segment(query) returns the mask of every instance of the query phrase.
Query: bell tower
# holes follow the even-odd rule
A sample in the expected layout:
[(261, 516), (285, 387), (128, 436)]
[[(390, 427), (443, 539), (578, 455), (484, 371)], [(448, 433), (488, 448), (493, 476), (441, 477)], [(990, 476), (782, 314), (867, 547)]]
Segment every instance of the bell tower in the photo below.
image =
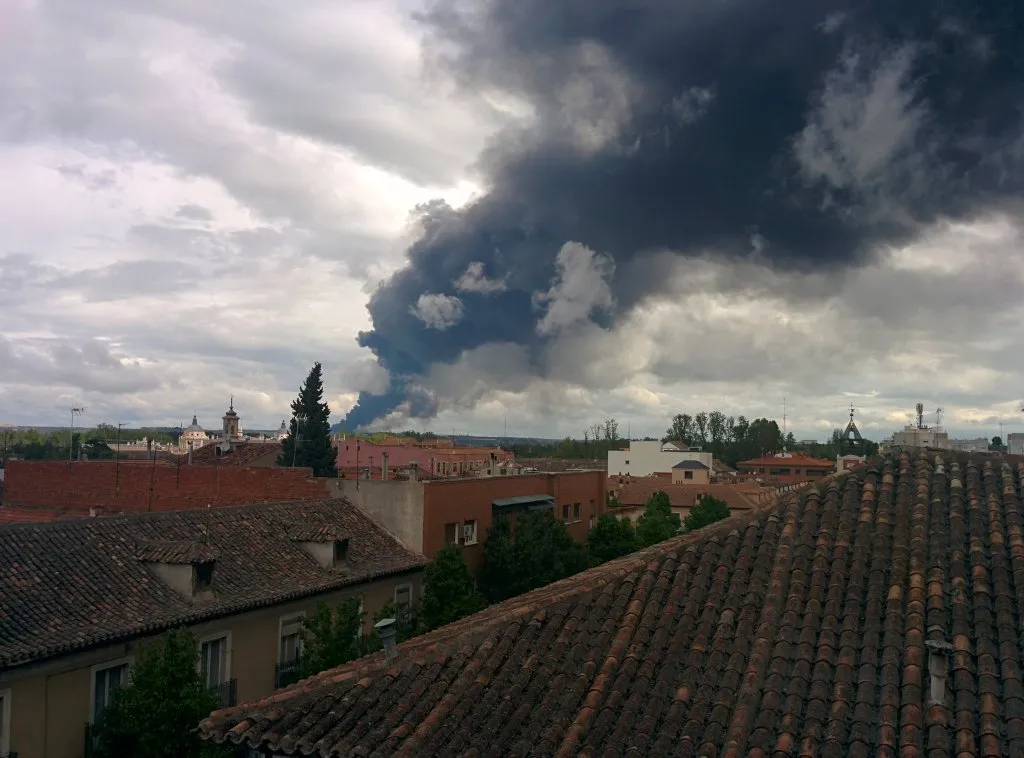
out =
[(239, 417), (233, 407), (233, 394), (230, 401), (229, 409), (222, 418), (223, 424), (223, 436), (225, 440), (235, 440), (240, 439), (239, 424)]

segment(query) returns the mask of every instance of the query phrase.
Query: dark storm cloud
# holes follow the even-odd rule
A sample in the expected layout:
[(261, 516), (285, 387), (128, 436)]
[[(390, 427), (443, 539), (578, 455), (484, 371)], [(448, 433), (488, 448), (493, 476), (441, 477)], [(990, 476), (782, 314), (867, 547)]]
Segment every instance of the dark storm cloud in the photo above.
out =
[[(536, 115), (528, 129), (502, 134), (480, 160), (489, 180), (490, 193), (459, 212), (438, 203), (423, 209), (423, 236), (409, 249), (408, 264), (374, 293), (369, 306), (374, 328), (359, 338), (393, 375), (389, 394), (362, 397), (347, 423), (366, 424), (403, 401), (409, 379), (480, 345), (499, 341), (523, 344), (535, 355), (546, 335), (537, 332), (537, 292), (549, 291), (562, 244), (572, 241), (611, 255), (621, 276), (610, 276), (615, 311), (619, 315), (662, 287), (664, 268), (629, 265), (639, 253), (667, 248), (682, 254), (754, 258), (782, 271), (849, 267), (864, 263), (879, 244), (903, 244), (939, 218), (964, 218), (1013, 198), (1020, 190), (1024, 6), (1013, 2), (981, 7), (966, 0), (922, 4), (759, 0), (669, 4), (639, 0), (521, 0), (515, 3), (437, 1), (423, 18), (433, 38), (430, 50), (458, 50), (442, 61), (470, 88), (501, 88), (530, 103)], [(415, 311), (424, 297), (459, 314), (440, 329)], [(457, 286), (483, 277), (504, 284), (492, 290)]]

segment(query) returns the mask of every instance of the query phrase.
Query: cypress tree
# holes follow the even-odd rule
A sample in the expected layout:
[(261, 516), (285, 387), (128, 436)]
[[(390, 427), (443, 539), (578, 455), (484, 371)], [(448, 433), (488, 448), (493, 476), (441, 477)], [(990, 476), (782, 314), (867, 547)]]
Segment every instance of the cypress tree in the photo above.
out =
[(293, 412), (288, 435), (282, 442), (282, 451), (278, 459), (278, 465), (286, 467), (310, 467), (316, 477), (337, 477), (336, 461), (337, 454), (331, 440), (330, 409), (323, 399), (322, 366), (316, 361), (291, 406)]

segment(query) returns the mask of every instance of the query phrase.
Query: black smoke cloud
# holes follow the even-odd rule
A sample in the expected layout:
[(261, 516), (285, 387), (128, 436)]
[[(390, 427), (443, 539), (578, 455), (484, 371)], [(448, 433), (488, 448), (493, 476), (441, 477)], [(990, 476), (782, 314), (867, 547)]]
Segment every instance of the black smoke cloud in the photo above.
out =
[(963, 218), (1014, 202), (1022, 189), (1024, 76), (1024, 2), (967, 0), (923, 3), (801, 0), (711, 0), (687, 2), (656, 0), (440, 0), (420, 18), (427, 30), (434, 64), (448, 68), (465, 87), (509, 92), (532, 108), (529, 126), (507, 129), (479, 159), (489, 189), (485, 196), (457, 212), (439, 201), (419, 209), (423, 233), (408, 252), (408, 263), (377, 290), (368, 305), (374, 328), (358, 338), (391, 374), (391, 387), (384, 395), (363, 394), (345, 422), (355, 428), (399, 408), (410, 415), (430, 417), (438, 404), (417, 382), (434, 364), (455, 361), (464, 351), (491, 342), (516, 342), (535, 357), (551, 333), (537, 328), (545, 306), (534, 294), (550, 290), (563, 244), (574, 241), (615, 260), (615, 274), (608, 277), (615, 303), (588, 314), (605, 325), (661, 288), (664, 272), (644, 266), (643, 252), (669, 250), (684, 256), (753, 257), (778, 269), (862, 266), (882, 246), (907, 242), (936, 219)]

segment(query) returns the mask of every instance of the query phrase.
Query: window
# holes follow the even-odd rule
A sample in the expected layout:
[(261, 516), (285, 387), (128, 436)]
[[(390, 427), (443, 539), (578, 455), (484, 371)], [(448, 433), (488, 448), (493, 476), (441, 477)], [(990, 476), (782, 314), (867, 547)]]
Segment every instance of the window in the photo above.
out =
[(685, 471), (684, 472), (684, 479), (691, 480), (693, 479), (693, 471), (687, 470)]
[(198, 593), (210, 590), (212, 585), (214, 566), (214, 561), (208, 561), (197, 564), (194, 569), (195, 583), (195, 592)]
[(214, 688), (230, 680), (229, 671), (229, 635), (222, 635), (217, 637), (207, 639), (201, 642), (200, 651), (200, 670), (203, 682), (207, 688)]
[(304, 616), (304, 611), (288, 616), (280, 618), (278, 664), (293, 665), (299, 659), (302, 649), (302, 623)]
[(470, 545), (477, 544), (477, 521), (474, 519), (467, 519), (462, 524), (460, 537), (463, 544)]
[(93, 724), (112, 701), (114, 693), (120, 688), (128, 685), (130, 659), (123, 659), (113, 663), (103, 664), (93, 668), (92, 674), (93, 684), (91, 697), (92, 701), (90, 712)]
[(589, 521), (588, 526), (589, 529), (593, 529), (595, 526), (595, 516), (592, 512), (589, 517)]
[(573, 522), (581, 522), (581, 503), (577, 502), (573, 504)]
[(0, 692), (0, 755), (6, 755), (10, 750), (11, 697), (10, 690), (4, 690)]
[(394, 596), (394, 602), (396, 606), (408, 608), (412, 604), (413, 588), (411, 584), (404, 584), (396, 586)]
[(565, 503), (562, 507), (562, 521), (568, 523), (570, 519), (570, 505)]
[(454, 522), (445, 524), (445, 544), (458, 544), (459, 540), (458, 530), (459, 524)]

